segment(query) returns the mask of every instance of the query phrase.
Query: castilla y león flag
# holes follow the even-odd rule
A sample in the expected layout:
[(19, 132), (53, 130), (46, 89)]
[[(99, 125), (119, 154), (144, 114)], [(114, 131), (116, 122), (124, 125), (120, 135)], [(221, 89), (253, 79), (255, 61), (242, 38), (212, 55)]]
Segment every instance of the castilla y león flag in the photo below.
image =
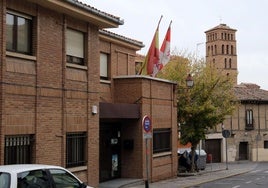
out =
[(170, 24), (165, 37), (164, 40), (160, 49), (159, 58), (160, 58), (159, 62), (158, 71), (159, 71), (169, 62), (170, 58), (170, 46), (171, 30), (171, 22)]

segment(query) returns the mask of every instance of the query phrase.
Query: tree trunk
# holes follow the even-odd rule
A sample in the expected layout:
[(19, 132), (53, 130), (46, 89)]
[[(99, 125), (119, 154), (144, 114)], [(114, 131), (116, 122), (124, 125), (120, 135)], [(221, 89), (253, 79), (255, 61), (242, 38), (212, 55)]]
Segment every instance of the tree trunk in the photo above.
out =
[(197, 166), (195, 158), (196, 158), (196, 146), (197, 145), (193, 146), (192, 145), (190, 153), (191, 157), (190, 161), (191, 159), (191, 172), (195, 172), (197, 170)]

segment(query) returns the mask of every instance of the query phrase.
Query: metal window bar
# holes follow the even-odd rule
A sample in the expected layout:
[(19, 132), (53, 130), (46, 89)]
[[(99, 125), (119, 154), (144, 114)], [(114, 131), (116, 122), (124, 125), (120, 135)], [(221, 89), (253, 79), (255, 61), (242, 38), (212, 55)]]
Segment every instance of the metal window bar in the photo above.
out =
[(30, 135), (23, 135), (19, 136), (9, 136), (5, 137), (5, 158), (4, 163), (7, 164), (22, 164), (31, 163), (32, 156), (31, 154), (32, 142), (31, 140), (32, 136)]
[(67, 148), (66, 155), (66, 163), (67, 167), (72, 167), (85, 165), (86, 163), (86, 154), (85, 150), (86, 146), (86, 133), (69, 133), (68, 135), (67, 133), (67, 138), (66, 142)]

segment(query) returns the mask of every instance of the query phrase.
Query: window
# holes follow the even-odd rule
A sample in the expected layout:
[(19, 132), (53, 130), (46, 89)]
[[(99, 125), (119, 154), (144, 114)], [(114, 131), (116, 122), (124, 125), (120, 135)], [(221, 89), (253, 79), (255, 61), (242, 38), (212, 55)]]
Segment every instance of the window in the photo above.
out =
[(32, 161), (32, 139), (33, 141), (32, 136), (28, 135), (21, 135), (17, 136), (6, 136), (5, 139), (5, 155), (4, 162), (6, 165), (9, 164), (24, 164), (31, 163)]
[(101, 53), (100, 56), (100, 78), (104, 80), (108, 80), (109, 78), (109, 55), (105, 53)]
[(251, 110), (246, 110), (246, 118), (245, 116), (246, 120), (246, 130), (252, 130), (253, 128), (253, 122), (254, 124), (253, 115), (253, 110), (249, 109)]
[(66, 163), (67, 167), (71, 167), (82, 166), (86, 164), (86, 133), (69, 133), (67, 134), (66, 147)]
[(66, 36), (66, 48), (67, 58), (67, 62), (70, 63), (81, 65), (84, 65), (84, 34), (81, 32), (70, 29), (67, 29)]
[(51, 181), (49, 181), (49, 179), (48, 175), (45, 170), (34, 170), (30, 171), (27, 171), (19, 173), (17, 177), (18, 187), (21, 188), (27, 187), (40, 188), (48, 188), (53, 187), (51, 183)]
[(77, 188), (82, 187), (80, 182), (73, 176), (67, 172), (63, 170), (59, 169), (49, 169), (49, 171), (57, 188), (59, 187), (60, 188), (68, 187)]
[(9, 173), (1, 172), (0, 175), (0, 187), (3, 188), (10, 188), (11, 178)]
[(264, 148), (267, 149), (268, 149), (268, 141), (264, 141)]
[(32, 42), (31, 38), (32, 32), (31, 26), (32, 28), (32, 18), (28, 16), (12, 12), (8, 12), (6, 16), (6, 49), (9, 51), (21, 53), (26, 54), (31, 54), (32, 52), (32, 47), (31, 42)]
[(162, 129), (154, 129), (153, 132), (153, 153), (155, 153), (166, 152), (171, 151), (171, 130), (168, 128), (164, 128)]

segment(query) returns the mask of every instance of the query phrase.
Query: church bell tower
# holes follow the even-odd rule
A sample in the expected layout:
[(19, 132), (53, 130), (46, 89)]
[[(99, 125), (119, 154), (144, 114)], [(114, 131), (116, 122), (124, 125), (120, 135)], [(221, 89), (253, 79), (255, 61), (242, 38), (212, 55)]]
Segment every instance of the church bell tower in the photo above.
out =
[(231, 28), (225, 24), (221, 24), (205, 32), (206, 36), (206, 62), (218, 69), (222, 71), (223, 75), (229, 76), (229, 75), (233, 77), (235, 86), (237, 83), (237, 76), (238, 72), (237, 67), (237, 57), (236, 38), (235, 34), (237, 30)]

